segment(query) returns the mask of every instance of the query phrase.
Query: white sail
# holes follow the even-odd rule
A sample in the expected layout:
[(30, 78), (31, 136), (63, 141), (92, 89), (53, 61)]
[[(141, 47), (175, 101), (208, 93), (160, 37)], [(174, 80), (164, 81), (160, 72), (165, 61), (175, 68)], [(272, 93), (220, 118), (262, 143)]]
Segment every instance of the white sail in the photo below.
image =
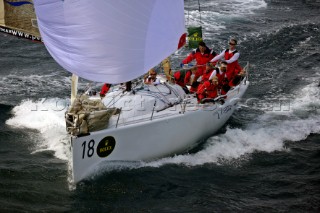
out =
[(34, 0), (37, 17), (41, 35), (48, 50), (55, 60), (68, 71), (86, 79), (99, 82), (118, 83), (129, 81), (145, 73), (151, 68), (155, 66), (168, 56), (178, 49), (184, 41), (185, 36), (184, 13), (184, 0), (178, 0), (80, 0)]

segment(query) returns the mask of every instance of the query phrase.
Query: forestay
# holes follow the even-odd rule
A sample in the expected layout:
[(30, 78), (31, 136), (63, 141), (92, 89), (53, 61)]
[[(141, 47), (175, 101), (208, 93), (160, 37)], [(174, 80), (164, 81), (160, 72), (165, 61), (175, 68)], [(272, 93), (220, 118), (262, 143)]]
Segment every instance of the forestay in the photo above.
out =
[(90, 80), (99, 82), (118, 83), (129, 81), (145, 73), (183, 45), (185, 41), (184, 8), (184, 0), (178, 0), (77, 0), (34, 0), (35, 7), (38, 20), (38, 24), (42, 38), (49, 52), (58, 63), (67, 70), (83, 78)]

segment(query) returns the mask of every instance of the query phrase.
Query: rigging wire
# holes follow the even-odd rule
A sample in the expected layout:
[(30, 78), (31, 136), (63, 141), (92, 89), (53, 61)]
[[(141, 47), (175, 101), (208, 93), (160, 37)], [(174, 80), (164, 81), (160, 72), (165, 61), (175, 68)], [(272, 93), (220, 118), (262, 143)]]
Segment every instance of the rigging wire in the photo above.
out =
[[(198, 6), (199, 16), (199, 20), (200, 26), (202, 24), (201, 11), (201, 7), (200, 0), (198, 0)], [(189, 26), (190, 20), (189, 22), (190, 18), (190, 7), (189, 9), (190, 6), (190, 2), (187, 10), (187, 26)]]
[(202, 24), (201, 17), (201, 11), (200, 0), (198, 0), (198, 7), (200, 19), (200, 26)]
[(187, 26), (189, 26), (189, 25), (190, 21), (189, 23), (190, 15), (190, 10), (188, 8), (187, 13)]

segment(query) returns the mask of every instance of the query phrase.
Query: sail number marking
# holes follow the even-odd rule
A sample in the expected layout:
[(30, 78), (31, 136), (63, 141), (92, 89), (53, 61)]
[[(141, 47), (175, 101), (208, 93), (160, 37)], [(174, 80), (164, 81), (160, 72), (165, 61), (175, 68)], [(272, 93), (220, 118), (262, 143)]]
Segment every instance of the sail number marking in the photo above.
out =
[(227, 114), (230, 110), (231, 112), (232, 106), (229, 105), (227, 106), (226, 107), (222, 109), (222, 108), (214, 113), (214, 115), (217, 115), (217, 118), (220, 119), (223, 114)]
[(95, 142), (92, 138), (87, 144), (87, 140), (82, 143), (82, 159), (84, 159), (86, 157), (90, 158), (94, 155), (95, 151), (96, 150), (97, 155), (102, 158), (106, 157), (112, 153), (115, 147), (116, 142), (114, 137), (110, 136), (107, 136), (100, 141), (96, 149), (95, 150)]
[[(89, 158), (93, 156), (94, 152), (94, 148), (95, 142), (93, 139), (89, 141), (88, 146), (87, 148), (86, 146), (86, 142), (85, 140), (82, 144), (83, 149), (82, 158), (83, 160), (85, 156), (85, 153), (87, 153), (87, 158), (88, 156)], [(87, 152), (86, 151), (87, 149)]]

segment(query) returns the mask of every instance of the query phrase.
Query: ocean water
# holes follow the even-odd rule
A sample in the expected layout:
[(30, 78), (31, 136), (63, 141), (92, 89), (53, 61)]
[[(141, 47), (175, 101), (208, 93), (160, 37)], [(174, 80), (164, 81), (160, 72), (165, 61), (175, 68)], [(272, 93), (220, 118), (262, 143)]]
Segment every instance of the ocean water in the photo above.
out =
[[(201, 14), (196, 0), (185, 0), (186, 25), (203, 25), (205, 42), (217, 52), (225, 48), (230, 37), (236, 37), (239, 41), (240, 61), (243, 66), (248, 60), (251, 64), (250, 79), (251, 84), (237, 111), (220, 131), (190, 152), (149, 162), (115, 164), (74, 186), (70, 179), (68, 137), (65, 132), (64, 111), (69, 103), (70, 85), (70, 74), (63, 70), (48, 54), (43, 44), (35, 43), (4, 34), (0, 35), (0, 212), (320, 212), (320, 44), (320, 5), (317, 1), (289, 0), (241, 0), (207, 1), (201, 0)], [(177, 64), (191, 50), (182, 50), (173, 56), (173, 61)], [(88, 81), (80, 80), (80, 88), (84, 89), (88, 85)]]

